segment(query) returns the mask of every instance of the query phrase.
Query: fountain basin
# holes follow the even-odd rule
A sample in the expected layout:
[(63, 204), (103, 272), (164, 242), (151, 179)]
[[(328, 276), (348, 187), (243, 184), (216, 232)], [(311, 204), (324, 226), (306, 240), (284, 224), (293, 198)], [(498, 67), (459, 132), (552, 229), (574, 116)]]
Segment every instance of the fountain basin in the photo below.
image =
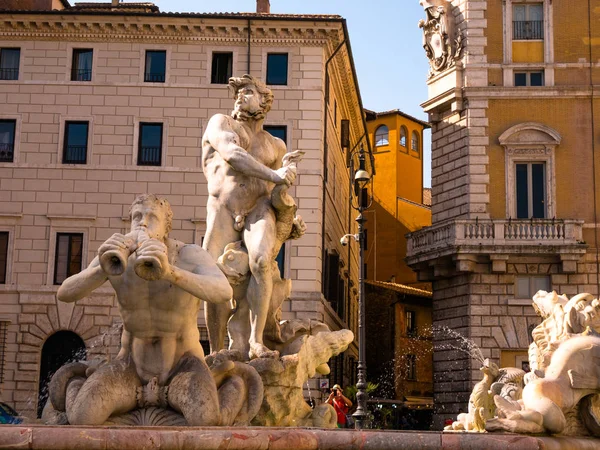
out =
[(329, 449), (396, 450), (439, 449), (482, 450), (560, 450), (564, 449), (593, 450), (600, 448), (600, 439), (590, 438), (531, 436), (493, 433), (449, 433), (422, 431), (365, 430), (361, 431), (337, 429), (331, 430), (312, 428), (270, 428), (254, 427), (225, 429), (217, 427), (99, 427), (27, 425), (23, 426), (1, 425), (0, 430), (0, 449), (65, 450), (121, 450), (138, 449), (185, 450), (246, 449), (325, 450)]

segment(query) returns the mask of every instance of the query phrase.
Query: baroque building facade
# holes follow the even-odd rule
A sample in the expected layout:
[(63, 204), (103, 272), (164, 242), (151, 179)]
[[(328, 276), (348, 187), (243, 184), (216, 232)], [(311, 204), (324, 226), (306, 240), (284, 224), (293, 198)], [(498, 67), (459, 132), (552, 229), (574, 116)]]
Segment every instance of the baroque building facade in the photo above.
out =
[[(153, 4), (81, 4), (71, 7), (67, 1), (33, 2), (28, 11), (4, 10), (0, 19), (0, 300), (0, 390), (2, 399), (24, 414), (40, 413), (47, 376), (66, 358), (98, 355), (115, 356), (120, 337), (119, 318), (114, 291), (107, 284), (76, 304), (57, 303), (56, 290), (63, 279), (89, 264), (101, 243), (114, 233), (129, 230), (128, 208), (137, 194), (148, 192), (167, 197), (174, 211), (172, 237), (200, 244), (205, 231), (207, 188), (201, 168), (200, 139), (211, 115), (230, 112), (234, 104), (227, 87), (228, 77), (248, 73), (266, 81), (276, 98), (264, 126), (285, 141), (289, 149), (305, 151), (295, 186), (290, 191), (309, 230), (300, 240), (288, 242), (277, 258), (284, 276), (293, 280), (291, 299), (284, 303), (283, 318), (304, 318), (322, 321), (332, 328), (357, 330), (357, 250), (343, 251), (338, 239), (346, 233), (349, 214), (349, 178), (340, 133), (343, 119), (347, 145), (356, 146), (367, 133), (345, 20), (339, 16), (277, 15), (265, 12), (209, 14), (191, 13), (162, 13)], [(356, 345), (332, 362), (331, 381), (346, 384), (352, 381), (357, 351)], [(324, 288), (334, 276), (346, 283), (346, 295), (333, 299)], [(324, 262), (330, 254), (338, 254), (337, 266), (323, 273)], [(202, 316), (198, 319), (202, 340), (208, 339)]]
[(423, 29), (425, 50), (431, 66), (427, 101), (422, 104), (432, 124), (432, 226), (411, 234), (408, 241), (407, 261), (421, 279), (433, 282), (433, 320), (435, 328), (434, 389), (437, 412), (436, 426), (466, 407), (472, 386), (481, 376), (478, 361), (450, 346), (458, 344), (451, 336), (455, 331), (473, 341), (486, 356), (502, 366), (526, 367), (531, 328), (540, 322), (531, 305), (531, 297), (540, 289), (570, 296), (582, 291), (599, 295), (598, 194), (599, 146), (598, 123), (599, 46), (593, 44), (600, 38), (599, 1), (565, 2), (546, 0), (422, 0), (426, 18), (418, 25)]

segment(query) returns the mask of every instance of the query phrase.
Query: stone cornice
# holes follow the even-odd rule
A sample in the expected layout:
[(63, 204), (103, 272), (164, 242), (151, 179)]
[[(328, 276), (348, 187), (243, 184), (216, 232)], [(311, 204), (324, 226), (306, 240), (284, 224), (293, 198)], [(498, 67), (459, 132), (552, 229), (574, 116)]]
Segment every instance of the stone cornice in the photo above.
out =
[[(10, 40), (34, 39), (39, 40), (98, 41), (180, 41), (247, 42), (248, 34), (247, 22), (238, 20), (224, 19), (208, 19), (196, 20), (188, 18), (146, 18), (121, 16), (108, 18), (104, 17), (73, 17), (67, 16), (49, 17), (39, 16), (30, 18), (18, 16), (12, 16), (0, 21), (0, 38)], [(315, 23), (305, 21), (293, 23), (288, 22), (274, 23), (263, 22), (251, 25), (251, 42), (255, 45), (283, 45), (288, 44), (310, 46), (321, 46), (332, 40), (338, 40), (342, 32), (340, 24), (335, 22)]]

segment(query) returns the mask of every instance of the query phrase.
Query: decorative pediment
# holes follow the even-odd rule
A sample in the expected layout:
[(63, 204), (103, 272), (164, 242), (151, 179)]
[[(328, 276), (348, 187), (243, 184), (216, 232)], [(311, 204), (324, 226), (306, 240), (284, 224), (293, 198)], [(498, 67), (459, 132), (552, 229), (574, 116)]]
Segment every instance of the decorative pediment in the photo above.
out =
[(561, 141), (561, 136), (553, 129), (547, 126), (538, 123), (530, 122), (526, 122), (512, 127), (505, 131), (499, 138), (499, 143), (504, 146), (512, 147), (519, 146), (535, 147), (540, 146), (546, 147), (559, 145)]
[(430, 68), (429, 77), (432, 77), (449, 68), (454, 66), (456, 61), (461, 55), (464, 43), (463, 40), (462, 30), (454, 27), (454, 19), (451, 13), (451, 2), (447, 0), (421, 0), (420, 4), (425, 10), (427, 16), (426, 20), (420, 19), (418, 26), (423, 29), (423, 46), (430, 64)]

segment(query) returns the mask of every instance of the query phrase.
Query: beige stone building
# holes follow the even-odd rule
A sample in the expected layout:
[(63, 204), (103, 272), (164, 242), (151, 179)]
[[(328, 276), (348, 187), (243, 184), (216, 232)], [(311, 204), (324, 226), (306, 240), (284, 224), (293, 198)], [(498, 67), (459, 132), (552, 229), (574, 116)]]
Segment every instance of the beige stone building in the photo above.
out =
[[(598, 97), (600, 49), (595, 43), (600, 37), (600, 0), (585, 2), (541, 0), (431, 0), (423, 3), (426, 18), (422, 22), (431, 68), (428, 100), (422, 105), (429, 114), (432, 130), (432, 226), (412, 234), (408, 242), (408, 264), (425, 280), (433, 281), (433, 322), (438, 328), (447, 327), (471, 339), (487, 357), (502, 366), (526, 367), (531, 328), (540, 322), (531, 305), (531, 298), (539, 289), (556, 291), (571, 296), (581, 291), (599, 295), (598, 184), (600, 165), (598, 123), (600, 108)], [(458, 343), (448, 333), (435, 332), (434, 386), (438, 423), (465, 408), (473, 383), (480, 379), (479, 362), (444, 345)]]
[[(293, 280), (292, 299), (284, 304), (284, 318), (308, 318), (323, 321), (335, 329), (345, 327), (357, 331), (357, 248), (342, 252), (338, 239), (349, 231), (348, 172), (340, 136), (343, 126), (350, 132), (343, 145), (355, 147), (367, 134), (345, 20), (338, 16), (271, 15), (267, 12), (226, 14), (161, 13), (153, 4), (80, 4), (73, 7), (66, 1), (31, 2), (30, 11), (5, 10), (0, 16), (0, 395), (22, 413), (39, 413), (38, 394), (43, 391), (49, 373), (73, 354), (114, 354), (119, 341), (118, 312), (113, 290), (107, 284), (76, 305), (58, 303), (55, 295), (60, 282), (91, 262), (99, 245), (113, 233), (128, 230), (128, 208), (137, 193), (151, 192), (167, 197), (174, 209), (173, 238), (200, 244), (205, 230), (207, 190), (201, 167), (200, 139), (210, 116), (231, 111), (233, 104), (226, 83), (229, 76), (249, 73), (268, 82), (276, 98), (265, 125), (286, 141), (289, 149), (305, 151), (293, 193), (309, 231), (299, 240), (287, 243), (279, 257), (283, 274)], [(348, 384), (354, 373), (356, 345), (332, 362), (332, 382)], [(333, 294), (322, 286), (344, 286)], [(208, 339), (200, 317), (201, 339)]]

